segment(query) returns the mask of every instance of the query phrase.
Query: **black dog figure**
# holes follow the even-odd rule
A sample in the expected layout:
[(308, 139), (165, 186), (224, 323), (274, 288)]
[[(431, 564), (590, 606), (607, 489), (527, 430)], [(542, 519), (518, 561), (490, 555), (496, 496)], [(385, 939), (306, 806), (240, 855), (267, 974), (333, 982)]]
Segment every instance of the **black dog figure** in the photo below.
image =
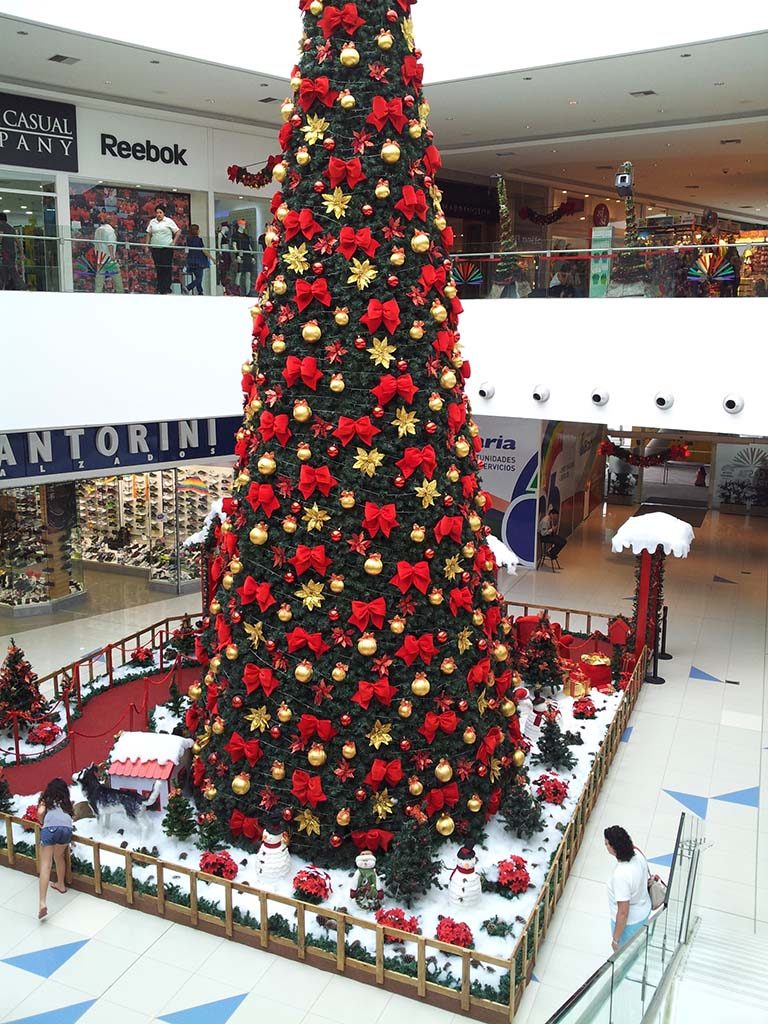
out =
[(106, 828), (112, 832), (112, 817), (116, 815), (121, 819), (123, 826), (130, 823), (138, 824), (143, 834), (148, 826), (147, 811), (156, 801), (162, 784), (161, 780), (156, 780), (150, 793), (146, 798), (138, 794), (116, 790), (102, 784), (99, 780), (97, 766), (93, 763), (75, 776), (75, 781), (79, 783), (99, 822), (103, 822)]

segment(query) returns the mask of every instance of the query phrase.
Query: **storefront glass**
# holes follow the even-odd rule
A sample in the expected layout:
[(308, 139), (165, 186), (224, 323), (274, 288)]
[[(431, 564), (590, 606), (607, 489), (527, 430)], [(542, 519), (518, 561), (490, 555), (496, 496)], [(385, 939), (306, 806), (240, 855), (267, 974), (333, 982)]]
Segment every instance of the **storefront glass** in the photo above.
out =
[(254, 284), (261, 268), (261, 257), (264, 247), (264, 230), (271, 217), (268, 202), (243, 195), (236, 197), (216, 194), (215, 205), (216, 293), (228, 295), (254, 295)]
[(0, 290), (58, 291), (60, 287), (57, 241), (55, 193), (54, 184), (50, 177), (28, 176), (16, 170), (0, 171), (0, 211), (5, 219), (0, 222)]

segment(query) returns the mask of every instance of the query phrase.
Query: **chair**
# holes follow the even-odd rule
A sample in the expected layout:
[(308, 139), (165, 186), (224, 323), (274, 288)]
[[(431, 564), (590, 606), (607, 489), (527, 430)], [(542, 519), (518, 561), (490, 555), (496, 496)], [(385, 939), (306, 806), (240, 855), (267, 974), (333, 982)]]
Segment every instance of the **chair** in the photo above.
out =
[(545, 560), (549, 560), (552, 573), (561, 569), (557, 556), (552, 556), (552, 550), (555, 544), (553, 540), (547, 537), (543, 537), (539, 535), (539, 553), (536, 565), (536, 568), (539, 569)]

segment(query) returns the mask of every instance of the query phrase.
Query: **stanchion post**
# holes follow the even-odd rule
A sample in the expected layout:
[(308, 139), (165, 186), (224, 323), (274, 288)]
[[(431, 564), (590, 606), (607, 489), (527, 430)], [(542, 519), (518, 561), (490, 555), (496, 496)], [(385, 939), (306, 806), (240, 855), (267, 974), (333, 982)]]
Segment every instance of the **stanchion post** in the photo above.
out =
[(662, 609), (661, 642), (658, 656), (660, 660), (671, 660), (673, 656), (667, 652), (666, 647), (668, 619), (668, 606), (664, 605)]
[(665, 683), (665, 679), (659, 676), (658, 670), (659, 652), (659, 620), (657, 615), (654, 627), (653, 636), (652, 667), (652, 675), (646, 674), (644, 682), (653, 685), (660, 685)]
[(105, 649), (107, 668), (109, 683), (110, 688), (113, 684), (113, 656), (112, 645), (108, 645)]
[(15, 753), (15, 760), (17, 765), (21, 763), (20, 750), (19, 731), (18, 718), (14, 716), (13, 723), (13, 733)]

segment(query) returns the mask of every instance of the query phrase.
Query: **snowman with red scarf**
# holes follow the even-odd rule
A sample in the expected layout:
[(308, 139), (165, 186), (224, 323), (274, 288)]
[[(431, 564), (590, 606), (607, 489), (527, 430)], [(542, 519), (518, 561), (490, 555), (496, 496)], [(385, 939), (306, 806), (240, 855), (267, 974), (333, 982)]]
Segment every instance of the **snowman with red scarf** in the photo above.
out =
[(477, 872), (477, 860), (473, 849), (462, 845), (457, 854), (457, 863), (450, 875), (448, 887), (449, 897), (453, 903), (465, 906), (478, 902), (482, 893), (480, 876)]
[(532, 707), (531, 712), (527, 719), (524, 729), (524, 734), (533, 747), (537, 743), (541, 735), (543, 725), (547, 717), (558, 713), (558, 706), (556, 701), (547, 700), (542, 694), (534, 694), (532, 701)]
[(262, 877), (275, 880), (287, 876), (291, 870), (291, 863), (290, 854), (284, 838), (282, 826), (278, 819), (270, 819), (265, 825), (262, 837), (262, 841), (256, 856), (256, 863), (257, 873)]

